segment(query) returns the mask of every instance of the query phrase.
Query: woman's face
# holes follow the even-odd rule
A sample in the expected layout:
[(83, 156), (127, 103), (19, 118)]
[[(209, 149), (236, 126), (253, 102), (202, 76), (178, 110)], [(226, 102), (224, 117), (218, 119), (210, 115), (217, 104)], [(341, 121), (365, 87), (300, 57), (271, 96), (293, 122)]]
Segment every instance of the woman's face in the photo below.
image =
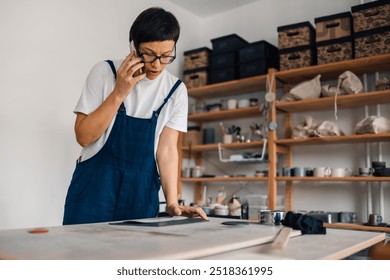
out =
[[(140, 55), (143, 60), (145, 65), (143, 69), (144, 73), (146, 73), (146, 77), (151, 80), (153, 80), (157, 78), (165, 68), (168, 65), (163, 63), (165, 63), (173, 61), (173, 56), (175, 56), (175, 42), (172, 40), (165, 41), (160, 41), (148, 42), (140, 43), (138, 51)], [(157, 57), (162, 57), (159, 59), (155, 57)]]

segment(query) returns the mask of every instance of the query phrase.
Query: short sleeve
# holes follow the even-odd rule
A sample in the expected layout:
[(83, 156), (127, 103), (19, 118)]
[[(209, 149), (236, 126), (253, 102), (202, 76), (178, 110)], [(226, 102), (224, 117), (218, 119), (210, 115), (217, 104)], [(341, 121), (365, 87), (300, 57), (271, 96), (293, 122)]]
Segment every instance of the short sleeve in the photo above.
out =
[(105, 92), (105, 85), (108, 78), (109, 70), (107, 62), (102, 61), (93, 66), (88, 75), (82, 91), (81, 95), (75, 108), (74, 113), (80, 112), (88, 115), (89, 114), (97, 109), (103, 102), (106, 96), (104, 96)]
[(188, 107), (188, 94), (186, 86), (182, 82), (180, 86), (179, 86), (175, 95), (174, 105), (174, 109), (172, 114), (166, 125), (167, 127), (183, 132), (187, 132)]

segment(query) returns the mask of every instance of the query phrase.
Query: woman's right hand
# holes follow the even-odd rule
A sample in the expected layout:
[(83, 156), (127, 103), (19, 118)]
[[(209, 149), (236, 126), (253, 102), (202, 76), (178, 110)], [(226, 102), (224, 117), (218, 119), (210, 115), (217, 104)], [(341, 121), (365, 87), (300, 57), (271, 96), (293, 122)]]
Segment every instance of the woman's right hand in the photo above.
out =
[(195, 206), (187, 206), (179, 205), (178, 203), (174, 203), (170, 205), (169, 204), (167, 212), (171, 216), (185, 216), (191, 218), (197, 217), (199, 216), (204, 220), (208, 221), (209, 220), (207, 216), (201, 207)]
[(126, 58), (118, 69), (117, 74), (116, 83), (113, 91), (103, 102), (97, 109), (88, 115), (79, 112), (76, 119), (75, 128), (76, 137), (77, 141), (82, 147), (86, 147), (97, 140), (108, 127), (117, 112), (120, 105), (130, 93), (136, 83), (145, 77), (145, 74), (137, 75), (133, 75), (145, 65), (141, 60), (135, 56), (135, 51), (132, 51)]
[(140, 58), (136, 56), (135, 51), (131, 51), (129, 55), (125, 59), (117, 70), (117, 74), (116, 83), (113, 93), (116, 94), (123, 100), (126, 98), (133, 88), (136, 83), (145, 78), (146, 74), (142, 74), (136, 75), (140, 72), (139, 70), (145, 65)]

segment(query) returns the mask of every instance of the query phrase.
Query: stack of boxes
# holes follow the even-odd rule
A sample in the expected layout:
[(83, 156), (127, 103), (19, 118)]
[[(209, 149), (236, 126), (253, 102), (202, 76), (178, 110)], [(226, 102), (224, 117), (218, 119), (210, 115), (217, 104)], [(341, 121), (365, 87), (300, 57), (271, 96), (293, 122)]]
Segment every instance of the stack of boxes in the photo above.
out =
[(309, 21), (289, 25), (281, 26), (277, 28), (278, 34), (278, 44), (280, 59), (280, 70), (286, 70), (310, 66), (316, 64), (316, 60), (315, 37), (315, 30)]
[(353, 23), (355, 35), (355, 57), (357, 58), (389, 53), (390, 53), (390, 0), (380, 0), (378, 1), (370, 2), (365, 4), (354, 6), (351, 9), (353, 17)]
[(315, 17), (316, 33), (317, 61), (318, 64), (323, 64), (353, 59), (354, 57), (354, 48), (353, 31), (352, 16), (350, 12), (345, 12), (338, 14), (316, 18)]
[(184, 82), (188, 88), (194, 88), (210, 84), (225, 82), (232, 80), (266, 74), (269, 68), (279, 69), (279, 59), (278, 48), (264, 40), (258, 41), (253, 43), (249, 43), (238, 35), (234, 34), (230, 34), (219, 38), (211, 39), (212, 45), (212, 50), (206, 47), (190, 50), (184, 52)]
[(185, 52), (185, 62), (184, 81), (189, 88), (266, 74), (269, 68), (286, 70), (353, 59), (357, 58), (390, 53), (390, 0), (379, 0), (351, 7), (351, 11), (322, 17), (315, 18), (315, 28), (307, 21), (278, 27), (278, 48), (263, 40), (253, 43), (249, 43), (238, 35), (234, 34), (212, 39), (213, 52), (206, 47)]
[(184, 82), (188, 88), (193, 88), (203, 86), (209, 83), (209, 77), (208, 73), (209, 69), (209, 57), (212, 51), (206, 47), (191, 50), (184, 52)]
[(315, 29), (311, 26), (310, 22), (304, 22), (278, 27), (280, 62), (280, 70), (286, 70), (320, 64), (342, 61), (357, 58), (390, 53), (389, 43), (390, 41), (390, 0), (379, 0), (351, 7), (352, 13), (348, 11), (343, 13), (315, 18)]
[(262, 75), (266, 74), (269, 68), (279, 69), (279, 53), (277, 48), (271, 44), (264, 40), (252, 43), (247, 46), (240, 49), (238, 53), (239, 65), (239, 78), (245, 78), (250, 77), (258, 75)]
[(248, 42), (239, 36), (235, 34), (229, 35), (213, 39), (211, 39), (213, 49), (213, 53), (210, 60), (210, 84), (224, 82), (237, 79), (239, 78), (238, 65), (238, 51), (239, 49), (248, 45)]

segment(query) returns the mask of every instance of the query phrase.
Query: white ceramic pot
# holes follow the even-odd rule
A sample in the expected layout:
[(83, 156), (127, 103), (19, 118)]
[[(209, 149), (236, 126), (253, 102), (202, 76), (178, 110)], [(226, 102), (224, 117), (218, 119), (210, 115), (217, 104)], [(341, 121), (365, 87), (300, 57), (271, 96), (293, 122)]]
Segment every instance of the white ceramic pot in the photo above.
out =
[(229, 211), (228, 206), (222, 205), (219, 205), (215, 206), (214, 210), (214, 214), (217, 215), (225, 216), (229, 215)]

